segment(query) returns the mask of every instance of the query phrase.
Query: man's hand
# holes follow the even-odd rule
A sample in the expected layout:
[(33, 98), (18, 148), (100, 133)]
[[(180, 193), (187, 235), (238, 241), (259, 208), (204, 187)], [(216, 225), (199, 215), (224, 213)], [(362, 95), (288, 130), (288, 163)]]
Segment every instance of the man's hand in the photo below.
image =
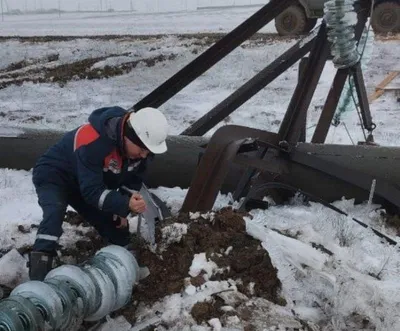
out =
[(133, 193), (131, 197), (129, 203), (129, 207), (132, 212), (139, 213), (139, 214), (144, 212), (146, 208), (146, 204), (144, 200), (140, 194), (136, 193)]

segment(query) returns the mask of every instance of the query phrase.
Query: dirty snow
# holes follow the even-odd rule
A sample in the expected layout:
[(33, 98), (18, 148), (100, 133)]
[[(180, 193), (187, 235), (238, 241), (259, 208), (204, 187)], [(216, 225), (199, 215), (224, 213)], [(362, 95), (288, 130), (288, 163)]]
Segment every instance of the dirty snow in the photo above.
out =
[(206, 258), (206, 253), (201, 253), (199, 254), (195, 254), (194, 257), (192, 264), (189, 270), (189, 274), (191, 277), (195, 277), (199, 275), (203, 270), (209, 278), (210, 277), (215, 273), (215, 271), (218, 267), (216, 263)]
[[(288, 302), (286, 307), (277, 306), (264, 300), (257, 300), (246, 303), (260, 316), (253, 322), (265, 330), (302, 329), (299, 318), (314, 324), (314, 330), (400, 330), (400, 257), (398, 247), (391, 246), (349, 219), (315, 203), (306, 206), (295, 199), (292, 204), (285, 206), (271, 206), (267, 211), (253, 210), (246, 220), (248, 233), (262, 241), (264, 247), (269, 253), (283, 286), (281, 295)], [(104, 41), (84, 39), (44, 43), (26, 43), (15, 40), (3, 41), (0, 50), (0, 70), (14, 62), (59, 54), (58, 63), (70, 63), (88, 57), (100, 57), (114, 54), (114, 59), (101, 59), (94, 65), (98, 68), (125, 62), (127, 57), (137, 58), (176, 52), (177, 58), (152, 67), (140, 65), (131, 73), (107, 79), (70, 82), (63, 87), (53, 83), (12, 85), (0, 91), (0, 125), (68, 129), (84, 121), (92, 110), (101, 106), (115, 104), (128, 107), (155, 88), (196, 56), (191, 50), (202, 51), (206, 48), (190, 43), (186, 45), (175, 37), (166, 37), (151, 41)], [(211, 31), (227, 31), (248, 16), (250, 9), (228, 11), (214, 11), (192, 14), (146, 15), (140, 16), (128, 15), (123, 19), (111, 15), (98, 18), (82, 15), (37, 20), (27, 17), (22, 23), (17, 16), (1, 24), (1, 35), (44, 35), (127, 34), (179, 33)], [(270, 43), (238, 49), (222, 62), (161, 107), (173, 125), (174, 133), (178, 133), (192, 121), (209, 110), (291, 45), (293, 41)], [(41, 215), (31, 180), (31, 172), (0, 169), (0, 249), (7, 250), (32, 244), (36, 231), (34, 227), (28, 234), (17, 229), (21, 225), (25, 230), (40, 223)], [(174, 325), (170, 330), (219, 330), (221, 321), (211, 320), (207, 325), (195, 326), (189, 312), (196, 302), (207, 300), (215, 293), (236, 290), (233, 283), (208, 281), (199, 289), (188, 288), (183, 295), (176, 294), (165, 298), (150, 308), (142, 306), (138, 311), (138, 322), (158, 321), (160, 317), (166, 325)], [(293, 67), (235, 112), (227, 121), (276, 131), (297, 81), (297, 68)], [(398, 125), (400, 120), (398, 96), (394, 92), (386, 93), (370, 106), (377, 126), (375, 140), (384, 145), (397, 146), (400, 136)], [(398, 69), (400, 46), (398, 40), (381, 41), (375, 40), (371, 63), (364, 74), (369, 93), (392, 70)], [(352, 200), (342, 200), (334, 204), (351, 215), (399, 240), (396, 233), (382, 224), (379, 206), (355, 205)], [(357, 113), (345, 113), (342, 125), (330, 130), (327, 143), (351, 144), (346, 127), (355, 141), (362, 139)], [(26, 268), (22, 267), (21, 259), (12, 250), (0, 260), (0, 278), (8, 285), (26, 278)], [(310, 109), (308, 139), (319, 114), (334, 74), (333, 65), (327, 64)], [(159, 188), (153, 191), (164, 199), (176, 215), (187, 192), (179, 188)], [(121, 318), (114, 320), (109, 318), (101, 330), (136, 330)], [(75, 227), (65, 223), (61, 245), (73, 245), (78, 238)], [(214, 209), (229, 205), (232, 197), (220, 195)], [(193, 271), (204, 267), (208, 262), (201, 255), (193, 261)], [(224, 330), (241, 330), (238, 320), (233, 316)], [(26, 121), (33, 115), (44, 116), (37, 122)], [(24, 277), (11, 279), (14, 271)], [(53, 65), (39, 62), (32, 66)]]
[(187, 234), (187, 226), (188, 225), (184, 224), (175, 223), (169, 226), (163, 227), (162, 232), (162, 238), (165, 239), (166, 244), (175, 243), (177, 243), (181, 241), (183, 235)]
[[(116, 104), (128, 108), (138, 101), (181, 69), (208, 47), (197, 43), (196, 39), (182, 39), (170, 36), (152, 40), (100, 40), (78, 39), (70, 41), (53, 41), (46, 43), (29, 43), (12, 40), (2, 42), (0, 50), (0, 67), (4, 69), (12, 63), (34, 58), (45, 59), (55, 54), (59, 54), (58, 60), (30, 65), (36, 68), (38, 72), (30, 76), (41, 77), (40, 68), (98, 58), (93, 65), (98, 69), (118, 63), (123, 64), (129, 59), (140, 62), (136, 68), (128, 73), (106, 79), (82, 80), (73, 79), (66, 84), (49, 83), (35, 84), (27, 81), (21, 85), (12, 85), (0, 90), (0, 126), (17, 126), (69, 130), (86, 121), (92, 109)], [(160, 107), (171, 123), (171, 134), (179, 134), (197, 119), (221, 102), (254, 75), (296, 42), (294, 40), (255, 44), (245, 43), (245, 47), (233, 51), (228, 57), (212, 68)], [(220, 126), (226, 124), (241, 124), (277, 132), (296, 84), (298, 71), (297, 66), (293, 66), (228, 117)], [(392, 89), (371, 104), (373, 119), (377, 126), (374, 132), (375, 140), (382, 145), (395, 146), (400, 138), (400, 134), (397, 124), (399, 120), (398, 104), (399, 93)], [(369, 95), (373, 92), (377, 84), (381, 82), (389, 72), (397, 69), (400, 58), (400, 46), (396, 40), (385, 41), (376, 40), (372, 48), (371, 63), (365, 71), (365, 79)], [(364, 139), (359, 124), (359, 117), (355, 111), (343, 113), (340, 125), (330, 128), (327, 139), (327, 143), (352, 144)], [(307, 139), (311, 138), (335, 73), (332, 63), (327, 63), (310, 107), (307, 126)], [(172, 55), (176, 56), (173, 60), (161, 61), (152, 66), (146, 65), (146, 59)], [(9, 73), (16, 74), (28, 69), (24, 68)], [(0, 83), (7, 78), (0, 78)], [(206, 134), (214, 132), (216, 128)]]

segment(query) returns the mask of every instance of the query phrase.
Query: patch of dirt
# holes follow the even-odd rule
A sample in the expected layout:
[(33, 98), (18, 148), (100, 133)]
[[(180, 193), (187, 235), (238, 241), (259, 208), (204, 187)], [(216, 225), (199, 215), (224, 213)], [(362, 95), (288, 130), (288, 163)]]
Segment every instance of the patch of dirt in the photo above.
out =
[(34, 115), (32, 116), (31, 116), (27, 118), (22, 120), (22, 123), (35, 123), (44, 119), (44, 116), (38, 115)]
[(59, 60), (59, 54), (51, 54), (41, 58), (29, 58), (18, 62), (12, 63), (4, 69), (0, 70), (0, 73), (12, 71), (19, 70), (32, 65), (48, 63)]
[[(40, 58), (30, 58), (11, 64), (5, 69), (0, 70), (0, 90), (12, 85), (21, 86), (24, 82), (41, 83), (45, 83), (58, 82), (62, 88), (68, 82), (73, 80), (86, 79), (92, 80), (97, 79), (108, 78), (128, 73), (134, 69), (139, 63), (143, 62), (149, 67), (153, 66), (157, 63), (175, 59), (178, 54), (163, 54), (152, 57), (136, 60), (115, 66), (106, 66), (102, 68), (91, 68), (94, 64), (100, 61), (117, 56), (131, 56), (130, 52), (121, 54), (108, 54), (107, 56), (83, 59), (72, 63), (68, 63), (50, 67), (46, 64), (59, 60), (59, 54), (53, 54)], [(19, 40), (20, 42), (33, 43), (62, 42), (85, 38), (86, 39), (102, 40), (106, 41), (113, 40), (124, 42), (129, 41), (133, 42), (142, 41), (154, 42), (162, 39), (168, 36), (174, 36), (185, 46), (192, 48), (191, 52), (196, 54), (220, 40), (227, 34), (224, 33), (202, 33), (198, 34), (151, 35), (147, 36), (123, 35), (85, 36), (55, 36), (33, 37), (0, 37), (0, 42), (10, 40)], [(273, 34), (256, 33), (247, 41), (239, 46), (243, 48), (259, 47), (268, 43), (296, 39), (300, 37), (283, 37)], [(26, 68), (27, 69), (18, 73), (18, 70)]]
[[(0, 42), (3, 42), (11, 40), (17, 40), (26, 43), (31, 43), (64, 42), (82, 39), (99, 40), (109, 41), (107, 40), (126, 41), (130, 42), (141, 41), (155, 41), (160, 40), (166, 37), (176, 37), (180, 40), (193, 39), (199, 40), (197, 45), (211, 45), (227, 35), (227, 33), (209, 33), (204, 33), (171, 34), (138, 35), (110, 35), (64, 36), (0, 36)], [(285, 41), (296, 40), (300, 38), (299, 36), (280, 36), (275, 33), (256, 33), (248, 39), (252, 42), (262, 42)], [(375, 39), (383, 41), (400, 40), (400, 33), (395, 33), (383, 34), (375, 33)]]
[(97, 251), (106, 246), (106, 244), (103, 240), (98, 234), (96, 230), (91, 230), (93, 231), (88, 231), (84, 236), (88, 239), (76, 241), (75, 245), (68, 248), (61, 248), (60, 252), (64, 258), (71, 257), (76, 264), (79, 264), (86, 261), (96, 253)]
[(149, 67), (155, 66), (158, 63), (175, 59), (177, 55), (172, 53), (168, 55), (161, 54), (153, 57), (140, 59), (114, 66), (106, 66), (98, 68), (92, 68), (94, 64), (116, 56), (129, 56), (131, 53), (125, 53), (121, 54), (111, 54), (107, 56), (91, 58), (89, 58), (71, 63), (62, 64), (51, 68), (43, 66), (39, 66), (33, 69), (28, 70), (23, 73), (13, 73), (5, 72), (0, 74), (0, 79), (4, 80), (0, 84), (0, 89), (3, 89), (11, 85), (21, 85), (25, 82), (44, 83), (56, 82), (63, 86), (68, 82), (74, 80), (86, 79), (91, 80), (108, 78), (125, 74), (131, 72), (140, 63), (144, 63)]
[(220, 318), (222, 314), (221, 313), (221, 308), (224, 304), (225, 303), (221, 300), (213, 300), (209, 302), (199, 302), (194, 305), (191, 311), (191, 314), (198, 324), (200, 324), (207, 321), (212, 318)]
[[(162, 228), (157, 229), (157, 249), (153, 252), (143, 245), (136, 245), (135, 249), (137, 253), (139, 264), (147, 266), (151, 273), (146, 279), (142, 280), (134, 290), (133, 297), (135, 301), (150, 305), (170, 294), (182, 292), (189, 279), (191, 284), (196, 287), (201, 286), (205, 281), (205, 272), (195, 277), (189, 278), (189, 270), (195, 254), (206, 253), (206, 257), (214, 262), (224, 270), (211, 276), (209, 280), (236, 280), (238, 290), (248, 297), (261, 297), (278, 304), (282, 304), (282, 300), (278, 295), (281, 285), (276, 269), (272, 264), (268, 252), (262, 248), (259, 241), (247, 235), (245, 225), (242, 214), (227, 208), (215, 214), (213, 220), (201, 218), (192, 221), (188, 215), (181, 215), (163, 224), (163, 228), (174, 223), (188, 224), (187, 234), (178, 242), (170, 243), (166, 249), (162, 242)], [(205, 321), (211, 318), (220, 316), (224, 313), (219, 309), (223, 303), (214, 297), (214, 301), (200, 303), (194, 306), (192, 313), (197, 321)], [(135, 306), (131, 305), (119, 311), (118, 315), (123, 314), (130, 323), (134, 323)]]
[[(169, 36), (176, 37), (181, 40), (190, 39), (197, 39), (201, 40), (203, 39), (209, 44), (213, 43), (224, 37), (228, 33), (195, 33), (193, 34), (166, 34), (144, 35), (99, 35), (95, 36), (91, 35), (85, 36), (0, 36), (0, 42), (11, 40), (17, 40), (21, 42), (32, 43), (62, 42), (71, 41), (78, 39), (105, 40), (138, 41), (146, 41), (159, 40)], [(255, 33), (249, 40), (257, 40), (261, 39), (266, 40), (288, 40), (298, 38), (297, 36), (292, 37), (280, 36), (273, 33)]]
[(398, 237), (400, 234), (400, 215), (392, 215), (386, 214), (388, 215), (383, 215), (384, 217), (384, 221), (387, 226), (395, 231)]
[[(68, 259), (68, 263), (72, 263), (79, 264), (84, 262), (94, 255), (97, 251), (106, 246), (106, 244), (95, 229), (89, 231), (84, 234), (85, 240), (77, 240), (74, 245), (68, 248), (61, 248), (62, 259)], [(64, 221), (74, 226), (81, 226), (88, 227), (91, 225), (85, 221), (80, 215), (75, 212), (71, 211), (67, 211), (65, 215)], [(76, 234), (83, 235), (78, 229)]]
[(376, 331), (376, 327), (369, 317), (362, 315), (358, 314), (357, 312), (353, 312), (353, 313), (346, 317), (345, 319), (348, 330), (359, 330), (372, 331)]
[(27, 228), (22, 225), (18, 225), (18, 231), (24, 234), (26, 234), (31, 232), (31, 228)]

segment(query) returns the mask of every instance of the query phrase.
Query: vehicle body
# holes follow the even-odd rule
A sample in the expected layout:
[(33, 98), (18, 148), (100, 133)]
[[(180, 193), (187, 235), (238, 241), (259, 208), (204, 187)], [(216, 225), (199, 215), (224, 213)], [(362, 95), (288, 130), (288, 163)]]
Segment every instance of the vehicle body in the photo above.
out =
[[(287, 36), (292, 35), (299, 35), (307, 33), (315, 27), (318, 19), (324, 17), (324, 4), (330, 0), (297, 0), (297, 4), (289, 7), (275, 19), (275, 26), (279, 35)], [(372, 27), (375, 33), (381, 33), (400, 32), (400, 0), (375, 0), (371, 20)], [(367, 0), (358, 0), (362, 2)]]

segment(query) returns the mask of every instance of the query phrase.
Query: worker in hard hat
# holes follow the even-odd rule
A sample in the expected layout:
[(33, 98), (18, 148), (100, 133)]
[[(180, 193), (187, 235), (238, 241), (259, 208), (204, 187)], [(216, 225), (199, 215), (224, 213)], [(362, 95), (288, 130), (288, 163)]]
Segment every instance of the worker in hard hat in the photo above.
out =
[(119, 107), (96, 109), (89, 117), (88, 123), (66, 133), (61, 140), (40, 157), (33, 170), (33, 182), (35, 186), (39, 204), (43, 212), (43, 218), (39, 226), (32, 251), (29, 256), (29, 275), (31, 280), (43, 280), (53, 266), (53, 261), (62, 231), (62, 225), (67, 207), (70, 206), (88, 222), (96, 228), (100, 235), (110, 243), (122, 246), (129, 244), (130, 240), (127, 217), (131, 213), (143, 213), (147, 205), (140, 194), (126, 195), (118, 189), (125, 186), (135, 191), (140, 190), (148, 161), (150, 156), (167, 152), (166, 140), (168, 132), (168, 124), (166, 118), (159, 110), (152, 108), (145, 108), (133, 113)]

